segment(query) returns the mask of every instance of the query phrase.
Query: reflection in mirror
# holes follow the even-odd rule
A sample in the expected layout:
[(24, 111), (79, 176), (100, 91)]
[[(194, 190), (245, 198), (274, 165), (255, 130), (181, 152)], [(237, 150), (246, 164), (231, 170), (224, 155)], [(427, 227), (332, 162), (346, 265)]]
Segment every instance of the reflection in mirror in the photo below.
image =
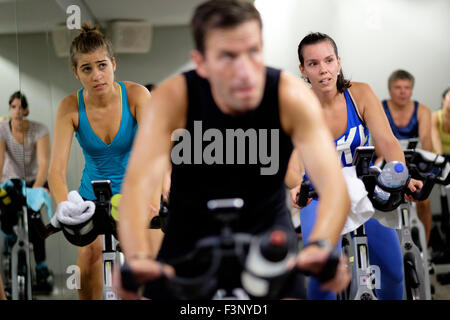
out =
[(59, 93), (54, 87), (51, 62), (55, 54), (51, 44), (51, 37), (50, 32), (52, 27), (65, 21), (66, 15), (62, 8), (54, 0), (41, 0), (35, 1), (19, 0), (16, 7), (17, 17), (18, 47), (18, 67), (21, 92), (26, 95), (29, 105), (29, 114), (24, 122), (26, 127), (25, 164), (27, 205), (29, 224), (29, 239), (32, 244), (29, 263), (30, 267), (33, 299), (65, 299), (76, 297), (76, 289), (68, 290), (66, 284), (66, 269), (68, 264), (72, 265), (76, 264), (76, 248), (67, 244), (63, 236), (59, 234), (43, 239), (41, 233), (43, 229), (49, 222), (51, 214), (55, 211), (55, 206), (48, 189), (48, 168), (50, 158), (53, 122), (53, 104), (58, 102), (53, 101), (54, 95)]
[(20, 187), (14, 184), (14, 178), (19, 182), (25, 178), (24, 163), (24, 132), (25, 126), (23, 119), (27, 111), (26, 102), (20, 94), (19, 68), (17, 22), (17, 2), (11, 1), (0, 1), (0, 127), (0, 167), (2, 171), (0, 191), (0, 253), (0, 271), (0, 299), (12, 299), (13, 295), (18, 296), (17, 290), (12, 291), (12, 284), (17, 282), (20, 276), (12, 267), (16, 261), (20, 236), (21, 223), (19, 218), (24, 216), (20, 214), (21, 192)]
[[(20, 72), (20, 90), (28, 98), (30, 114), (26, 119), (31, 123), (38, 123), (43, 133), (47, 128), (51, 149), (56, 136), (61, 136), (55, 132), (55, 121), (59, 105), (65, 97), (76, 94), (80, 88), (87, 93), (89, 85), (75, 77), (69, 57), (69, 49), (72, 39), (79, 34), (81, 23), (88, 22), (92, 25), (98, 25), (101, 31), (111, 40), (117, 69), (113, 75), (115, 81), (125, 81), (127, 90), (129, 83), (133, 82), (140, 85), (157, 84), (169, 76), (192, 67), (188, 56), (192, 46), (188, 24), (191, 10), (202, 0), (189, 0), (178, 6), (173, 6), (174, 2), (161, 0), (123, 2), (102, 0), (98, 1), (32, 0), (19, 0), (17, 4), (18, 38), (17, 42), (19, 53), (15, 66)], [(101, 298), (101, 287), (99, 296), (82, 296), (77, 289), (91, 286), (80, 277), (80, 249), (68, 241), (60, 231), (47, 238), (45, 242), (46, 252), (45, 263), (55, 276), (53, 289), (50, 293), (34, 290), (33, 299), (62, 299)], [(71, 153), (67, 155), (68, 161), (64, 176), (67, 191), (79, 190), (85, 166), (85, 159), (79, 143), (72, 132), (72, 139), (68, 146)], [(35, 145), (37, 169), (29, 164), (26, 169), (27, 174), (39, 171), (38, 138)], [(85, 106), (93, 131), (97, 132), (89, 111), (92, 104), (88, 101)], [(44, 209), (41, 213), (41, 219), (45, 225), (50, 221)], [(56, 203), (62, 202), (51, 196), (52, 212), (56, 212)], [(31, 268), (36, 278), (36, 264), (32, 253)], [(97, 251), (97, 265), (101, 258), (101, 241)], [(95, 286), (101, 286), (101, 273), (94, 282)], [(88, 274), (93, 267), (89, 267), (83, 274)]]

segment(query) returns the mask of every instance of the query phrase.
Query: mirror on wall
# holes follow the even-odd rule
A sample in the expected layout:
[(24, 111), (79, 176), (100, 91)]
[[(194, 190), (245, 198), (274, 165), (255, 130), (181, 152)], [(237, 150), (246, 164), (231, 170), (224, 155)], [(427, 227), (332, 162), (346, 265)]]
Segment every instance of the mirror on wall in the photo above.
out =
[(0, 1), (0, 167), (2, 171), (1, 179), (0, 200), (0, 263), (0, 274), (2, 278), (2, 288), (0, 288), (0, 298), (17, 298), (19, 294), (17, 290), (11, 290), (14, 283), (16, 288), (19, 278), (12, 268), (17, 262), (17, 253), (20, 248), (20, 241), (25, 234), (19, 232), (26, 229), (25, 216), (21, 208), (25, 198), (21, 188), (21, 183), (25, 177), (25, 164), (26, 160), (25, 149), (27, 142), (25, 137), (26, 125), (25, 116), (28, 111), (26, 99), (21, 94), (21, 88), (19, 68), (19, 54), (17, 22), (17, 1), (12, 0), (8, 1)]
[[(199, 0), (187, 1), (177, 7), (173, 1), (154, 0), (148, 1), (131, 1), (126, 4), (122, 1), (86, 0), (82, 1), (48, 0), (19, 0), (15, 1), (0, 1), (1, 13), (11, 20), (0, 22), (0, 70), (4, 83), (0, 88), (5, 101), (2, 108), (2, 115), (9, 116), (9, 108), (5, 100), (15, 91), (20, 91), (25, 96), (28, 103), (28, 113), (23, 119), (25, 142), (21, 153), (24, 163), (21, 177), (27, 184), (26, 194), (28, 202), (36, 206), (32, 209), (28, 207), (29, 227), (35, 222), (40, 225), (48, 225), (52, 213), (56, 211), (55, 200), (48, 191), (48, 174), (45, 170), (48, 166), (55, 136), (55, 119), (58, 107), (63, 99), (83, 88), (83, 84), (75, 77), (69, 56), (69, 46), (74, 37), (79, 34), (81, 25), (84, 21), (96, 26), (111, 40), (117, 67), (114, 77), (116, 81), (130, 81), (145, 85), (156, 85), (169, 76), (192, 67), (189, 57), (192, 43), (188, 24), (191, 12)], [(78, 265), (79, 248), (68, 241), (60, 231), (42, 240), (29, 230), (31, 246), (28, 263), (32, 288), (31, 299), (79, 299), (79, 289), (82, 285), (81, 270)], [(81, 147), (74, 134), (71, 144), (65, 177), (68, 191), (79, 190), (86, 162)], [(46, 282), (38, 283), (39, 274), (45, 275), (47, 270), (51, 276), (51, 286), (46, 286)], [(8, 15), (3, 8), (11, 10)], [(89, 105), (87, 113), (89, 119)]]

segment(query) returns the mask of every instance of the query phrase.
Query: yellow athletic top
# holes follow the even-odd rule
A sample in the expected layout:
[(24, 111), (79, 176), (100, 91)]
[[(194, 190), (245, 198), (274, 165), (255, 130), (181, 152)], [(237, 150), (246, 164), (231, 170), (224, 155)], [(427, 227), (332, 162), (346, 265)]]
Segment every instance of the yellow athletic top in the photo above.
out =
[(450, 154), (450, 133), (448, 133), (444, 132), (443, 125), (442, 113), (442, 109), (440, 109), (437, 114), (438, 120), (438, 127), (441, 141), (442, 145), (442, 149), (444, 154)]

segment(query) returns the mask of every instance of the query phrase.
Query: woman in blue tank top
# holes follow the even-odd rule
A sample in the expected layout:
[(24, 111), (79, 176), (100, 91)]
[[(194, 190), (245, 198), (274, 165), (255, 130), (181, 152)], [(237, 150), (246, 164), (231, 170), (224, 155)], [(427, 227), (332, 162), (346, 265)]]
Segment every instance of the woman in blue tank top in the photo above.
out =
[[(309, 83), (321, 103), (326, 122), (334, 138), (339, 157), (343, 166), (351, 166), (355, 149), (359, 146), (368, 146), (369, 130), (373, 138), (377, 150), (389, 161), (395, 160), (405, 162), (404, 156), (399, 144), (392, 133), (380, 102), (367, 83), (351, 82), (344, 78), (336, 45), (332, 38), (327, 35), (319, 33), (310, 33), (300, 43), (298, 49), (300, 64), (299, 68), (304, 79)], [(395, 230), (382, 226), (376, 219), (370, 219), (365, 225), (369, 246), (370, 260), (371, 264), (379, 266), (381, 271), (381, 289), (377, 290), (377, 298), (382, 299), (403, 299), (403, 267), (401, 251), (399, 240)], [(321, 201), (313, 200), (310, 204), (300, 210), (300, 214), (303, 239), (304, 243), (308, 243), (308, 238), (316, 220), (316, 211)], [(308, 285), (308, 299), (336, 299), (336, 295), (331, 292), (321, 290), (319, 282), (312, 276)], [(410, 185), (411, 192), (422, 186), (420, 182), (413, 180)], [(299, 185), (290, 194), (298, 194)], [(295, 178), (299, 179), (298, 172)]]
[[(119, 193), (138, 125), (150, 98), (150, 93), (144, 86), (131, 82), (114, 81), (116, 63), (110, 42), (97, 29), (84, 24), (81, 32), (73, 41), (70, 49), (72, 66), (75, 77), (81, 82), (83, 88), (64, 98), (59, 105), (55, 121), (53, 145), (49, 173), (49, 187), (57, 205), (66, 200), (69, 192), (66, 180), (66, 173), (71, 145), (74, 133), (83, 151), (85, 164), (78, 193), (86, 200), (96, 200), (91, 185), (91, 180), (111, 180), (113, 194)], [(102, 244), (100, 236), (95, 241), (84, 247), (78, 247), (78, 264), (81, 270), (81, 288), (79, 292), (80, 299), (101, 299), (102, 287)], [(155, 202), (159, 205), (159, 199)]]

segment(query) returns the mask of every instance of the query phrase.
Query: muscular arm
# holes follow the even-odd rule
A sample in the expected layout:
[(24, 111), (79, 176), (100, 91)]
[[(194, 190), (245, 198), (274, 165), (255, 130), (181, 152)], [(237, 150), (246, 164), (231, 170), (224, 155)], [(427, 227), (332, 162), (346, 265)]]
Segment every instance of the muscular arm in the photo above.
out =
[(292, 153), (289, 161), (288, 168), (286, 173), (285, 182), (286, 186), (290, 189), (297, 187), (301, 182), (302, 176), (304, 172), (304, 169), (302, 163), (298, 160), (300, 159), (298, 153), (296, 149), (294, 149)]
[(338, 160), (332, 137), (326, 125), (318, 99), (302, 82), (294, 77), (283, 72), (280, 81), (280, 100), (281, 120), (283, 128), (290, 135), (299, 155), (299, 161), (303, 163), (321, 199), (318, 208), (317, 220), (310, 237), (310, 241), (321, 239), (328, 240), (332, 245), (336, 245), (350, 209), (350, 202), (346, 185)]
[(404, 154), (398, 141), (393, 134), (387, 118), (382, 107), (381, 103), (372, 90), (370, 86), (365, 83), (353, 82), (350, 90), (354, 97), (358, 106), (358, 109), (371, 133), (377, 154), (383, 157), (388, 162), (396, 160), (405, 163)]
[[(138, 124), (138, 128), (142, 128), (145, 124), (144, 123), (145, 112), (149, 107), (151, 103), (151, 94), (144, 86), (131, 82), (127, 82), (127, 91), (129, 92), (129, 96), (132, 100), (135, 112), (135, 118)], [(147, 214), (145, 218), (142, 219), (145, 226), (149, 225), (151, 220), (154, 216), (158, 215), (160, 207), (160, 196), (164, 186), (161, 184), (159, 193), (158, 191), (152, 192), (150, 197), (144, 199), (147, 199)], [(146, 232), (146, 240), (149, 244), (153, 256), (155, 256), (159, 249), (163, 238), (163, 232), (159, 229), (148, 229)]]
[(419, 138), (422, 145), (422, 150), (432, 151), (432, 147), (431, 126), (431, 112), (429, 108), (424, 105), (420, 104), (419, 103), (418, 112), (419, 135)]
[(61, 102), (56, 114), (54, 128), (54, 136), (50, 161), (49, 173), (48, 177), (49, 187), (54, 200), (58, 204), (63, 201), (67, 200), (68, 190), (66, 179), (66, 173), (70, 152), (71, 145), (74, 132), (74, 115), (77, 114), (77, 106), (76, 97), (69, 96)]
[(442, 154), (443, 152), (442, 144), (439, 131), (438, 114), (438, 112), (433, 112), (431, 118), (431, 134), (432, 146), (433, 152), (438, 154)]
[(43, 187), (46, 181), (49, 167), (50, 143), (50, 139), (48, 134), (41, 138), (37, 142), (37, 159), (38, 169), (35, 181), (32, 187), (35, 188)]
[(158, 203), (151, 203), (155, 207), (159, 204), (159, 200), (163, 178), (170, 160), (171, 143), (171, 134), (175, 129), (184, 127), (186, 119), (187, 97), (185, 80), (183, 76), (179, 75), (163, 83), (153, 91), (151, 102), (144, 111), (142, 120), (134, 144), (128, 165), (126, 175), (122, 185), (122, 196), (119, 208), (119, 236), (126, 259), (136, 254), (152, 254), (151, 244), (146, 241), (146, 231), (148, 227), (146, 223), (146, 199), (158, 199)]

